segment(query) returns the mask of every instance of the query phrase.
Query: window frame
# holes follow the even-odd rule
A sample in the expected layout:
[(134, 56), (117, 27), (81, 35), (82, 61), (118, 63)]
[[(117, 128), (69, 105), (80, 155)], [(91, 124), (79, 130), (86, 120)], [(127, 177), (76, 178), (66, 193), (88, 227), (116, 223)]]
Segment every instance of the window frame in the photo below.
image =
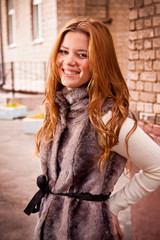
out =
[(31, 0), (32, 16), (32, 39), (33, 39), (32, 43), (35, 44), (41, 43), (43, 42), (42, 27), (42, 0)]
[(6, 0), (6, 4), (7, 16), (7, 34), (8, 46), (11, 48), (16, 46), (16, 30), (15, 15), (14, 0)]

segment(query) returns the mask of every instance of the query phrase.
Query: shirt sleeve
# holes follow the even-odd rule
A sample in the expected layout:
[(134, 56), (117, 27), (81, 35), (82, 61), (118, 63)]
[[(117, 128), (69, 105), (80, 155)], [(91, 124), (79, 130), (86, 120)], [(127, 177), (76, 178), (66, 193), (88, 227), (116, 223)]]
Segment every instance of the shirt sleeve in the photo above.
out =
[[(137, 128), (134, 133), (130, 137), (128, 143), (129, 157), (127, 154), (125, 140), (127, 134), (132, 128), (134, 124), (134, 120), (127, 118), (123, 124), (120, 131), (119, 137), (119, 141), (118, 145), (115, 145), (112, 150), (116, 152), (124, 157), (128, 159), (133, 163), (141, 169), (122, 189), (117, 192), (109, 199), (110, 207), (111, 212), (117, 216), (119, 211), (126, 208), (131, 205), (136, 203), (145, 196), (154, 191), (160, 184), (160, 148), (141, 128), (137, 126)], [(106, 114), (103, 118), (103, 122), (108, 122), (110, 114)]]

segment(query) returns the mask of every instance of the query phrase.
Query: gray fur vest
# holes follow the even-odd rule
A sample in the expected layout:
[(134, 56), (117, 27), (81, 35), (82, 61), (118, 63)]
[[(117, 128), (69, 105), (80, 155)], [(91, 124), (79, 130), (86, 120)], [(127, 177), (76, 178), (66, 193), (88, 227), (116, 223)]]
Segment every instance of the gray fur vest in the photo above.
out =
[[(87, 109), (88, 99), (86, 88), (84, 86), (71, 90), (64, 88), (56, 94), (55, 101), (59, 107), (60, 113), (60, 118), (57, 125), (53, 146), (51, 151), (46, 152), (42, 142), (40, 152), (43, 174), (47, 177), (49, 184), (49, 188), (52, 193), (66, 193), (71, 191), (77, 194), (82, 193), (89, 193), (94, 195), (107, 194), (112, 191), (114, 186), (122, 172), (126, 163), (126, 159), (114, 152), (111, 153), (109, 164), (105, 164), (102, 173), (98, 168), (97, 163), (94, 159), (100, 152), (96, 139), (96, 131), (90, 122)], [(81, 200), (74, 198), (70, 198), (66, 196), (60, 196), (53, 194), (48, 194), (43, 199), (41, 206), (40, 213), (35, 232), (35, 240), (110, 240), (114, 239), (112, 220), (107, 200), (99, 202)], [(107, 101), (104, 107), (106, 113), (112, 105)]]

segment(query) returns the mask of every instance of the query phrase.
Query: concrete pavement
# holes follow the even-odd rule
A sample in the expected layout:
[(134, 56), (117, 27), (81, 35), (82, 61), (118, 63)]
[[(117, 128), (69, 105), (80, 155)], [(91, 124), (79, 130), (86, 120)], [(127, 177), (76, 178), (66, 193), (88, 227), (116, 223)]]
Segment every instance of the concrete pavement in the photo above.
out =
[[(0, 240), (33, 240), (33, 233), (37, 218), (37, 214), (31, 214), (31, 216), (28, 216), (22, 212), (30, 199), (33, 195), (38, 189), (36, 185), (36, 177), (41, 174), (39, 160), (38, 158), (31, 159), (35, 149), (34, 136), (32, 135), (25, 135), (23, 132), (23, 123), (21, 118), (16, 120), (0, 120), (0, 193)], [(125, 209), (127, 210), (121, 212), (119, 216), (121, 226), (125, 236), (125, 240), (131, 240), (131, 224), (130, 209)], [(128, 182), (127, 178), (122, 176), (117, 185), (116, 189), (120, 188), (127, 180)]]
[(35, 182), (37, 176), (40, 172), (39, 162), (38, 158), (32, 159), (32, 155), (34, 152), (34, 137), (30, 135), (23, 135), (22, 120), (4, 121), (0, 120), (0, 193), (0, 240), (29, 240), (33, 239), (33, 232), (37, 217), (37, 215), (33, 215), (29, 217), (23, 213), (25, 206), (37, 189)]

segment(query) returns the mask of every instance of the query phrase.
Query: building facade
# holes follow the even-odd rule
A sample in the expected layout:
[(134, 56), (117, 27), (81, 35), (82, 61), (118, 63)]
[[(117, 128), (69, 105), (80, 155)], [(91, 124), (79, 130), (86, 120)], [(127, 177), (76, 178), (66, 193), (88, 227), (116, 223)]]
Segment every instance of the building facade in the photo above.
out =
[[(0, 13), (1, 11), (0, 24), (1, 33), (0, 37), (1, 47), (1, 56), (0, 61), (5, 64), (1, 64), (1, 83), (4, 70), (4, 78), (6, 86), (13, 86), (18, 89), (30, 89), (44, 92), (45, 71), (47, 62), (53, 45), (56, 38), (57, 34), (68, 20), (74, 17), (82, 15), (97, 17), (106, 23), (112, 34), (120, 67), (129, 87), (131, 96), (131, 109), (140, 120), (154, 124), (160, 124), (160, 30), (160, 0), (83, 0), (81, 1), (74, 0), (1, 0)], [(156, 141), (159, 143), (160, 139), (156, 137)], [(14, 83), (11, 82), (14, 77)]]
[[(128, 7), (129, 1), (115, 0), (110, 1), (102, 0), (98, 1), (92, 0), (84, 0), (80, 1), (76, 0), (17, 0), (1, 0), (1, 36), (4, 73), (4, 78), (6, 87), (10, 88), (13, 76), (14, 74), (14, 86), (16, 90), (23, 89), (24, 85), (30, 85), (34, 91), (34, 82), (40, 82), (39, 78), (45, 75), (44, 68), (57, 35), (57, 34), (65, 23), (70, 19), (77, 16), (84, 15), (98, 17), (108, 24), (113, 36), (120, 66), (125, 77), (127, 79), (128, 49), (129, 21), (128, 17), (129, 11)], [(43, 91), (45, 85), (43, 84), (38, 87), (39, 91)], [(33, 63), (42, 63), (37, 66), (33, 66)]]
[(132, 98), (132, 109), (137, 112), (139, 119), (153, 123), (160, 124), (160, 59), (160, 1), (156, 0), (143, 0), (139, 1), (131, 1), (130, 4), (129, 21), (130, 19), (129, 45), (129, 70), (128, 74), (129, 78), (129, 85), (130, 91)]
[(49, 54), (49, 50), (52, 46), (57, 34), (57, 20), (56, 5), (56, 1), (40, 0), (32, 0), (34, 1), (26, 0), (1, 0), (1, 15), (2, 37), (2, 42), (3, 50), (4, 62), (8, 62), (15, 61), (13, 62), (28, 61), (46, 61)]

